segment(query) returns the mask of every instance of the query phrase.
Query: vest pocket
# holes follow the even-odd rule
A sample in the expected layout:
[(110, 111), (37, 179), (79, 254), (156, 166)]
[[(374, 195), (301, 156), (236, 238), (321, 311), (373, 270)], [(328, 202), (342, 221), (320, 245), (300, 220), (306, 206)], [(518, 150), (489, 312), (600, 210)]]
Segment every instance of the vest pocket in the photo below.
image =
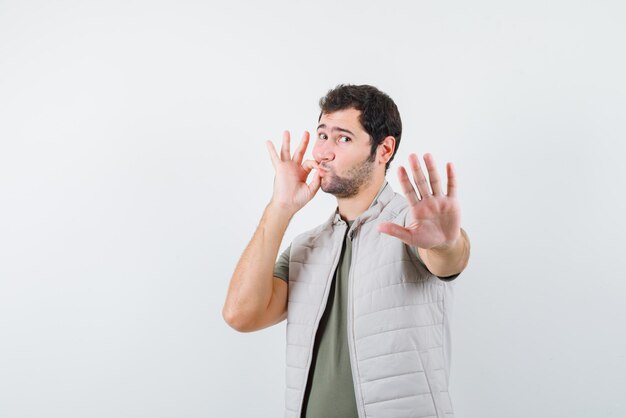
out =
[(426, 380), (429, 387), (430, 392), (433, 404), (436, 414), (437, 418), (445, 418), (439, 395), (440, 391), (439, 386), (437, 383), (437, 380), (433, 374), (432, 364), (430, 360), (430, 353), (427, 351), (421, 351), (419, 350), (417, 351)]

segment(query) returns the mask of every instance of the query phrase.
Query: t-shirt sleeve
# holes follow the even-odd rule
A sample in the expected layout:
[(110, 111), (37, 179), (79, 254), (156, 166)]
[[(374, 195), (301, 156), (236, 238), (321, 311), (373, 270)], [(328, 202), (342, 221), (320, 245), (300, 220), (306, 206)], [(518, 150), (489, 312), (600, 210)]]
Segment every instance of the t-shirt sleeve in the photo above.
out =
[(290, 249), (291, 245), (289, 245), (280, 255), (277, 260), (275, 264), (274, 271), (274, 276), (279, 278), (287, 282), (288, 282), (289, 272), (289, 261)]
[[(426, 270), (428, 270), (428, 269), (425, 264), (422, 260), (416, 247), (410, 246), (410, 247), (412, 251), (415, 255), (419, 262), (423, 265)], [(459, 273), (449, 276), (442, 277), (440, 276), (435, 276), (442, 280), (447, 281), (451, 281), (458, 277), (460, 273)]]

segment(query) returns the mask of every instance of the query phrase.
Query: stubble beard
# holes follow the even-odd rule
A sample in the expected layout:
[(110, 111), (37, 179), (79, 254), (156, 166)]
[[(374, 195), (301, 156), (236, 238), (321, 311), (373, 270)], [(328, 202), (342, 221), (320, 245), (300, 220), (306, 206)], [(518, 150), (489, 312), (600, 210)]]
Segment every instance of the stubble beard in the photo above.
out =
[(348, 198), (357, 195), (361, 188), (372, 180), (372, 174), (374, 170), (374, 166), (375, 154), (369, 156), (363, 163), (353, 167), (348, 171), (344, 177), (340, 177), (333, 172), (329, 171), (327, 176), (322, 179), (321, 188), (324, 192), (331, 194), (338, 198)]

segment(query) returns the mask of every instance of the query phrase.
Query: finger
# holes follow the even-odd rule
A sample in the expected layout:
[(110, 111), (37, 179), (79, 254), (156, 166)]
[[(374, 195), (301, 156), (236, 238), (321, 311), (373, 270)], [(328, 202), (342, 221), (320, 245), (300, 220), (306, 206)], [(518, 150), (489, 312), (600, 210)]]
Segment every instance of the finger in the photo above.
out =
[(278, 163), (280, 160), (277, 153), (273, 143), (270, 140), (266, 141), (266, 146), (268, 150), (272, 163), (273, 167), (276, 168)]
[(308, 175), (308, 173), (312, 170), (318, 168), (318, 163), (314, 160), (307, 160), (302, 163), (302, 167)]
[(301, 140), (300, 144), (293, 157), (293, 161), (299, 164), (301, 164), (309, 142), (309, 132), (305, 131)]
[(424, 159), (428, 171), (431, 188), (434, 196), (441, 196), (442, 194), (439, 175), (437, 171), (436, 164), (433, 156), (429, 153), (424, 155)]
[(321, 183), (321, 178), (318, 171), (316, 169), (313, 173), (314, 176), (312, 180), (308, 185), (308, 187), (313, 197), (316, 194), (320, 187)]
[(378, 227), (379, 232), (395, 237), (399, 239), (409, 245), (411, 245), (411, 233), (408, 229), (397, 224), (391, 223), (381, 223)]
[(448, 177), (447, 186), (447, 196), (450, 197), (456, 197), (457, 187), (457, 183), (455, 170), (453, 165), (450, 161), (447, 165), (447, 179)]
[(289, 131), (284, 131), (283, 134), (283, 140), (281, 148), (281, 160), (283, 161), (287, 161), (291, 158), (290, 151), (290, 135)]
[(419, 202), (419, 198), (417, 194), (409, 179), (406, 169), (402, 165), (398, 169), (398, 178), (403, 192), (410, 206), (413, 206)]
[(431, 193), (429, 188), (428, 183), (422, 170), (417, 156), (416, 154), (409, 154), (409, 163), (412, 171), (413, 177), (420, 195), (422, 199), (431, 197)]

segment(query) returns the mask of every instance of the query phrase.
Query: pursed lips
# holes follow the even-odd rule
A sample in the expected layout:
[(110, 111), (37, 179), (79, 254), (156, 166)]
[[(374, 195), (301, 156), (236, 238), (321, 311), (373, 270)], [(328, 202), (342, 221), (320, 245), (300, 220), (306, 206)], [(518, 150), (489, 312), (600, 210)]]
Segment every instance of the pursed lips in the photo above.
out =
[(330, 168), (321, 164), (318, 164), (318, 169), (321, 175), (325, 174), (331, 171)]

